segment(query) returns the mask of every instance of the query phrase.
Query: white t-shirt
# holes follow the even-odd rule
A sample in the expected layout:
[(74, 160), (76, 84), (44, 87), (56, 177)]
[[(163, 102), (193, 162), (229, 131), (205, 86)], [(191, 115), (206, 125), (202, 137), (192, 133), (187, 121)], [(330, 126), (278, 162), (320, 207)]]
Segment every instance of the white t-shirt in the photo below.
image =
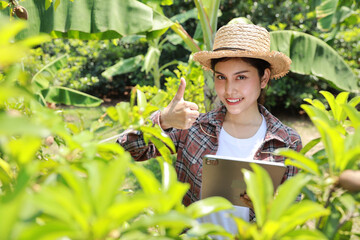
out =
[[(216, 155), (235, 157), (252, 160), (256, 152), (259, 148), (263, 141), (265, 137), (266, 131), (266, 121), (262, 115), (262, 123), (258, 130), (252, 137), (245, 139), (240, 139), (233, 137), (224, 130), (224, 128), (221, 129), (219, 139), (219, 146)], [(243, 219), (246, 221), (249, 221), (249, 208), (246, 207), (234, 206), (234, 209), (230, 210), (226, 210), (217, 212), (198, 219), (200, 223), (210, 222), (214, 224), (220, 225), (226, 229), (229, 232), (234, 234), (237, 233), (237, 229), (236, 225), (234, 221), (230, 216), (230, 214), (234, 215)], [(216, 239), (222, 239), (220, 236)]]

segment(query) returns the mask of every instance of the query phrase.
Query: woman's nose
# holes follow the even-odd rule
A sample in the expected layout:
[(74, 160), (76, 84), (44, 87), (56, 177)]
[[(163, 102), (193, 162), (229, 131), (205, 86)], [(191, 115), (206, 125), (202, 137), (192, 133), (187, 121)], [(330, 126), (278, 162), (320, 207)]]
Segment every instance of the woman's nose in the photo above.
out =
[(236, 91), (236, 89), (233, 82), (231, 81), (227, 81), (225, 86), (225, 90), (227, 94), (230, 94)]

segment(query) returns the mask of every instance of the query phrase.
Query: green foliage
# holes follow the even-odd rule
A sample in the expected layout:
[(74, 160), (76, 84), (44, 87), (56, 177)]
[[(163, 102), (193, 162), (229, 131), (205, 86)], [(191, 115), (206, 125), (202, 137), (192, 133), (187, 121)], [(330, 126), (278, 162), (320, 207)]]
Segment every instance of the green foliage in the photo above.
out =
[[(163, 155), (157, 159), (160, 166), (162, 178), (160, 182), (153, 173), (133, 161), (130, 155), (118, 144), (101, 141), (95, 136), (96, 128), (85, 129), (75, 124), (64, 121), (62, 111), (56, 111), (40, 104), (36, 97), (37, 92), (32, 86), (31, 78), (14, 63), (21, 60), (22, 55), (17, 56), (10, 61), (11, 56), (1, 47), (9, 42), (1, 35), (0, 55), (5, 59), (0, 61), (0, 67), (4, 71), (0, 83), (0, 194), (0, 237), (6, 239), (50, 239), (55, 238), (84, 239), (112, 239), (127, 238), (138, 239), (156, 236), (166, 239), (179, 239), (179, 235), (186, 229), (193, 229), (191, 233), (203, 239), (207, 231), (217, 234), (227, 234), (220, 228), (203, 226), (194, 219), (216, 211), (233, 207), (227, 200), (220, 198), (208, 199), (186, 207), (182, 205), (182, 199), (189, 187), (188, 184), (178, 182), (175, 170), (169, 157), (170, 149), (174, 151), (174, 146), (170, 138), (162, 134), (161, 129), (155, 127), (147, 120), (150, 114), (158, 108), (147, 103), (145, 96), (141, 91), (134, 91), (130, 103), (125, 102), (106, 110), (108, 117), (104, 115), (98, 121), (103, 121), (105, 117), (114, 122), (111, 127), (130, 128), (143, 131), (146, 139), (155, 143)], [(135, 175), (142, 189), (134, 193), (126, 191), (125, 176), (129, 170)], [(14, 42), (9, 45), (15, 48), (23, 43)]]
[[(28, 27), (17, 37), (24, 38), (44, 32), (50, 34), (55, 38), (71, 38), (87, 40), (94, 39), (92, 40), (117, 39), (129, 35), (147, 32), (156, 32), (167, 28), (173, 23), (158, 13), (148, 6), (135, 0), (117, 1), (109, 0), (105, 1), (80, 0), (76, 1), (66, 0), (61, 1), (55, 0), (54, 4), (51, 4), (52, 0), (46, 0), (45, 3), (39, 4), (37, 0), (27, 0), (20, 3), (28, 11)], [(0, 11), (0, 15), (10, 15), (10, 11)]]
[(128, 90), (124, 87), (130, 85), (135, 85), (140, 82), (147, 83), (152, 82), (143, 72), (138, 73), (133, 72), (111, 77), (111, 80), (102, 76), (101, 73), (116, 62), (121, 58), (126, 58), (131, 56), (131, 54), (142, 53), (146, 50), (141, 42), (129, 43), (124, 40), (112, 41), (107, 40), (101, 41), (85, 41), (73, 39), (68, 40), (62, 39), (55, 39), (50, 42), (41, 45), (41, 47), (31, 50), (31, 54), (26, 57), (24, 61), (25, 68), (30, 74), (35, 76), (44, 67), (57, 59), (62, 59), (63, 66), (51, 75), (51, 79), (52, 85), (66, 87), (86, 92), (98, 97), (118, 97), (124, 94)]
[[(53, 78), (52, 69), (59, 61), (55, 55), (45, 56), (37, 49), (37, 54), (47, 60), (35, 66), (32, 78), (17, 64), (29, 52), (31, 47), (47, 39), (36, 37), (22, 41), (13, 41), (14, 36), (23, 28), (23, 24), (15, 21), (0, 28), (0, 136), (0, 236), (5, 239), (46, 239), (59, 238), (82, 239), (149, 239), (153, 238), (174, 239), (206, 239), (211, 235), (231, 236), (220, 227), (209, 224), (198, 224), (195, 219), (212, 212), (232, 208), (231, 204), (223, 198), (212, 198), (197, 202), (186, 208), (180, 203), (189, 185), (178, 182), (170, 154), (174, 147), (170, 139), (148, 121), (149, 115), (172, 97), (176, 91), (178, 78), (184, 76), (188, 83), (186, 99), (200, 104), (203, 95), (201, 87), (203, 83), (200, 67), (191, 63), (187, 66), (179, 66), (179, 70), (175, 71), (176, 77), (168, 78), (165, 92), (154, 89), (153, 98), (135, 89), (129, 103), (123, 102), (107, 109), (105, 114), (87, 128), (64, 120), (64, 113), (39, 104), (37, 97), (38, 89), (61, 85), (47, 82), (46, 73)], [(350, 192), (338, 185), (338, 177), (347, 169), (359, 169), (359, 136), (360, 116), (355, 106), (359, 103), (359, 96), (348, 101), (349, 93), (341, 93), (336, 98), (327, 92), (322, 92), (330, 108), (318, 100), (306, 100), (311, 104), (302, 106), (320, 131), (321, 139), (310, 142), (300, 154), (285, 149), (280, 153), (289, 158), (286, 163), (301, 168), (303, 172), (285, 182), (275, 195), (266, 173), (254, 164), (253, 172), (245, 171), (248, 192), (253, 201), (258, 219), (257, 223), (248, 223), (236, 218), (240, 237), (244, 239), (335, 239), (340, 238), (349, 239), (352, 234), (352, 219), (359, 215), (359, 193)], [(121, 131), (130, 127), (143, 132), (146, 140), (154, 143), (164, 157), (156, 159), (161, 170), (160, 182), (154, 174), (131, 160), (131, 156), (116, 144), (100, 140), (97, 134), (100, 129)], [(133, 193), (126, 188), (125, 177), (130, 170), (138, 180), (142, 190)], [(304, 154), (320, 141), (324, 148), (310, 157)], [(306, 198), (299, 203), (293, 202), (301, 190)], [(316, 220), (316, 230), (307, 228), (306, 222)], [(86, 48), (86, 43), (80, 47), (62, 46), (69, 51)], [(252, 9), (266, 6), (254, 3)], [(91, 48), (82, 55), (91, 55)], [(289, 25), (276, 24), (283, 29)], [(264, 14), (271, 11), (263, 11), (255, 14)], [(89, 41), (87, 44), (104, 44)], [(187, 228), (187, 233), (181, 234)]]
[[(348, 240), (350, 236), (345, 235), (338, 229), (343, 229), (347, 231), (351, 231), (352, 222), (354, 217), (359, 215), (360, 198), (358, 193), (349, 191), (343, 186), (339, 184), (339, 177), (345, 170), (349, 169), (360, 170), (360, 164), (359, 158), (360, 154), (360, 137), (359, 133), (360, 119), (359, 111), (356, 108), (360, 101), (360, 97), (358, 96), (348, 100), (349, 92), (342, 92), (335, 97), (330, 93), (326, 91), (319, 92), (324, 96), (329, 106), (328, 110), (322, 102), (316, 99), (305, 99), (310, 104), (301, 106), (309, 116), (319, 132), (321, 136), (319, 140), (312, 141), (299, 153), (288, 149), (279, 151), (280, 154), (288, 158), (285, 163), (299, 168), (311, 178), (304, 191), (306, 198), (324, 205), (331, 213), (328, 217), (320, 218), (317, 222), (316, 226), (328, 239), (332, 239), (340, 237)], [(320, 141), (322, 144), (322, 148), (311, 156), (304, 155)]]
[(187, 66), (182, 64), (178, 65), (174, 71), (175, 77), (168, 77), (164, 79), (166, 80), (165, 84), (166, 90), (161, 90), (154, 86), (136, 86), (137, 88), (145, 93), (146, 99), (151, 101), (152, 103), (160, 108), (163, 108), (167, 106), (177, 92), (180, 78), (184, 77), (186, 81), (186, 90), (184, 96), (184, 100), (189, 101), (196, 103), (199, 107), (199, 112), (205, 112), (204, 99), (204, 91), (203, 93), (204, 82), (203, 73), (201, 67), (195, 61), (190, 61)]
[(295, 73), (317, 77), (318, 77), (327, 81), (337, 89), (358, 93), (358, 81), (357, 77), (338, 53), (323, 41), (311, 35), (299, 32), (291, 31), (276, 31), (270, 33), (271, 39), (271, 49), (274, 50), (279, 51), (289, 56), (292, 61), (290, 70)]
[(321, 94), (319, 93), (319, 89), (326, 89), (328, 85), (317, 78), (293, 73), (290, 72), (288, 75), (278, 80), (274, 80), (270, 81), (266, 90), (266, 97), (264, 105), (271, 111), (285, 111), (283, 110), (290, 111), (297, 114), (301, 110), (300, 106), (305, 98), (316, 99), (321, 99)]
[(245, 181), (247, 185), (247, 193), (252, 200), (256, 216), (256, 223), (249, 223), (235, 217), (234, 218), (237, 224), (239, 233), (238, 238), (243, 239), (327, 239), (322, 233), (316, 230), (298, 229), (296, 228), (312, 219), (318, 218), (322, 216), (327, 216), (330, 211), (326, 209), (318, 203), (306, 200), (296, 203), (295, 200), (303, 187), (309, 182), (310, 177), (303, 174), (298, 174), (294, 177), (288, 180), (279, 187), (276, 195), (274, 197), (274, 191), (271, 179), (266, 170), (255, 164), (251, 164), (254, 172), (247, 170), (243, 170)]

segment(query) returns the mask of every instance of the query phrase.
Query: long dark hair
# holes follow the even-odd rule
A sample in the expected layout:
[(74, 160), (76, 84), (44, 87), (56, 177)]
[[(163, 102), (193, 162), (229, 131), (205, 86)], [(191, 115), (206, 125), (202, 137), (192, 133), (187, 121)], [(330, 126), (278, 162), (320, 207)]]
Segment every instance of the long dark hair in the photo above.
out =
[[(224, 58), (211, 59), (211, 68), (214, 72), (215, 68), (215, 65), (219, 62), (224, 62), (234, 58), (238, 58), (256, 68), (260, 79), (262, 78), (267, 68), (271, 69), (271, 67), (270, 63), (262, 59), (253, 58), (241, 57), (222, 57)], [(260, 95), (257, 101), (261, 104), (264, 104), (265, 101), (266, 89), (261, 89)], [(269, 81), (267, 86), (269, 86), (270, 82), (270, 79)]]

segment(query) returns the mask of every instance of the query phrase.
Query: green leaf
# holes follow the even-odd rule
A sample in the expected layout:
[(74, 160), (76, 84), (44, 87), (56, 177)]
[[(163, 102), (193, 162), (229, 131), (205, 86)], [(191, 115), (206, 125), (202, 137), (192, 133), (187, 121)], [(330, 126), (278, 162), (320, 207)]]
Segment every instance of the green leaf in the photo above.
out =
[(287, 210), (295, 201), (297, 197), (301, 192), (302, 188), (310, 181), (311, 177), (300, 173), (295, 176), (288, 179), (281, 185), (278, 188), (277, 194), (272, 203), (271, 204), (268, 215), (268, 220), (272, 220), (275, 221), (279, 220), (282, 216)]
[(2, 46), (6, 45), (11, 42), (15, 36), (27, 26), (27, 23), (23, 21), (11, 21), (10, 23), (9, 19), (5, 18), (6, 17), (1, 16), (0, 31), (0, 46)]
[(60, 38), (74, 38), (86, 40), (94, 39), (98, 40), (120, 38), (124, 36), (154, 31), (170, 27), (173, 23), (164, 16), (158, 13), (148, 6), (136, 0), (130, 0), (114, 1), (110, 0), (98, 1), (89, 0), (61, 1), (61, 4), (51, 4), (49, 0), (44, 4), (38, 4), (38, 0), (28, 0), (21, 3), (27, 10), (29, 14), (27, 22), (29, 23), (28, 28), (18, 37), (23, 38), (30, 35), (35, 35), (41, 32), (50, 33), (53, 37)]
[(45, 0), (45, 9), (48, 10), (48, 9), (51, 5), (52, 4), (52, 0)]
[(10, 2), (4, 1), (0, 1), (0, 10), (2, 10), (8, 7), (9, 3)]
[(60, 0), (55, 0), (54, 6), (55, 12), (57, 9), (60, 4)]
[(58, 220), (68, 224), (74, 225), (83, 229), (87, 229), (87, 217), (85, 213), (84, 215), (83, 209), (89, 206), (88, 204), (84, 205), (84, 201), (81, 201), (81, 199), (77, 199), (77, 197), (70, 188), (62, 184), (58, 184), (54, 186), (43, 186), (41, 192), (34, 196), (34, 202), (40, 210)]
[(313, 122), (318, 129), (322, 139), (326, 153), (327, 153), (330, 173), (331, 174), (340, 168), (342, 160), (342, 156), (344, 155), (344, 139), (342, 135), (335, 129), (334, 129), (330, 126), (324, 121), (320, 119), (313, 119)]
[(133, 223), (132, 223), (130, 228), (133, 229), (156, 226), (158, 225), (162, 227), (169, 228), (169, 229), (177, 231), (178, 234), (186, 228), (190, 227), (197, 224), (197, 221), (189, 217), (188, 216), (175, 211), (170, 211), (170, 212), (163, 214), (158, 214), (150, 216), (145, 216), (137, 221)]
[[(126, 173), (128, 165), (129, 158), (125, 154), (121, 154), (118, 159), (116, 159), (110, 162), (93, 161), (85, 166), (88, 171), (89, 178), (88, 183), (88, 189), (90, 189), (93, 195), (93, 199), (95, 200), (94, 204), (99, 215), (104, 213), (115, 201), (115, 197), (119, 194), (119, 190), (125, 178)], [(115, 146), (113, 151), (118, 151)], [(87, 195), (83, 194), (84, 198)], [(112, 145), (106, 145), (109, 147)]]
[(142, 113), (143, 112), (144, 112), (147, 106), (147, 104), (146, 97), (144, 93), (138, 89), (136, 89), (137, 97), (137, 105)]
[[(146, 209), (154, 204), (153, 200), (152, 200), (146, 195), (141, 194), (137, 194), (130, 198), (123, 197), (119, 199), (117, 203), (113, 204), (107, 211), (106, 215), (98, 219), (95, 223), (94, 231), (99, 235), (98, 239), (105, 238), (104, 229), (108, 230), (107, 234), (112, 230), (117, 227), (121, 226), (135, 217), (141, 215)], [(112, 225), (113, 229), (109, 229)]]
[(200, 47), (196, 44), (194, 40), (187, 32), (179, 23), (176, 23), (171, 26), (171, 29), (176, 33), (182, 38), (186, 45), (190, 50), (190, 51), (195, 52), (201, 51)]
[(6, 186), (4, 185), (9, 185), (9, 184), (14, 178), (14, 173), (12, 171), (9, 163), (0, 158), (0, 181), (1, 181), (3, 185), (2, 187)]
[(357, 129), (358, 128), (360, 127), (360, 114), (358, 110), (356, 108), (349, 105), (343, 105), (343, 108), (349, 118), (351, 122), (351, 126), (352, 126)]
[(3, 195), (0, 199), (0, 234), (1, 238), (5, 239), (9, 239), (13, 238), (18, 223), (22, 213), (26, 197), (26, 190), (34, 173), (34, 168), (35, 164), (30, 167), (22, 168), (18, 171), (17, 182), (15, 186), (13, 191), (8, 194)]
[(324, 91), (320, 91), (320, 92), (325, 98), (329, 104), (334, 119), (339, 122), (342, 121), (344, 121), (346, 117), (346, 113), (343, 110), (342, 105), (346, 103), (349, 95), (349, 92), (343, 92), (339, 93), (335, 100), (335, 97), (330, 92)]
[(163, 142), (170, 148), (173, 153), (177, 152), (176, 151), (174, 144), (170, 137), (162, 131), (160, 127), (157, 125), (153, 126), (155, 127), (143, 126), (141, 126), (140, 129), (143, 133), (146, 133), (151, 135), (157, 138)]
[(233, 237), (233, 235), (227, 232), (222, 226), (210, 223), (204, 223), (195, 226), (186, 232), (186, 236), (190, 237), (192, 239), (202, 239), (209, 235), (213, 236), (215, 235), (219, 235), (227, 237), (230, 239), (234, 238)]
[(62, 69), (66, 66), (67, 62), (67, 55), (63, 55), (49, 63), (40, 70), (33, 76), (32, 81), (35, 85), (38, 91), (49, 87), (49, 82), (52, 82), (55, 77), (56, 73), (61, 69)]
[(161, 186), (159, 182), (152, 172), (149, 170), (136, 165), (137, 164), (131, 164), (130, 167), (131, 170), (134, 174), (138, 180), (145, 194), (158, 194), (161, 190)]
[(35, 224), (27, 227), (26, 229), (21, 232), (19, 239), (58, 239), (64, 236), (66, 236), (74, 238), (81, 238), (81, 234), (76, 234), (76, 230), (73, 227), (73, 225), (68, 224), (64, 222), (58, 221), (53, 221), (49, 222), (45, 223), (47, 224), (41, 225)]
[(232, 216), (237, 226), (238, 231), (238, 235), (241, 237), (239, 239), (243, 238), (244, 239), (252, 239), (253, 234), (258, 232), (257, 226), (246, 221), (241, 218)]
[(331, 214), (326, 218), (323, 226), (321, 230), (325, 235), (326, 235), (327, 239), (334, 239), (334, 236), (337, 234), (339, 225), (340, 224), (340, 220), (342, 217), (342, 213), (333, 205), (335, 204), (330, 204), (329, 211), (331, 211)]
[(313, 75), (318, 77), (327, 81), (335, 87), (344, 90), (354, 92), (358, 92), (358, 79), (349, 66), (337, 52), (327, 44), (321, 40), (308, 34), (292, 31), (275, 31), (270, 33), (271, 39), (271, 50), (276, 50), (282, 52), (291, 58), (292, 62), (290, 71), (301, 74)]
[(355, 96), (357, 97), (352, 98), (348, 103), (350, 106), (355, 107), (360, 103), (360, 96)]
[(56, 86), (49, 87), (51, 88), (41, 90), (41, 93), (44, 98), (47, 102), (76, 106), (87, 107), (93, 107), (98, 106), (103, 102), (101, 99), (79, 91), (64, 87)]
[(349, 92), (342, 92), (338, 94), (335, 100), (338, 107), (337, 115), (336, 113), (335, 120), (341, 122), (345, 120), (347, 116), (344, 110), (343, 109), (342, 105), (347, 103), (348, 98), (349, 94)]
[(248, 18), (244, 17), (237, 17), (239, 18), (234, 18), (227, 23), (228, 24), (240, 24), (238, 23), (243, 24), (253, 24)]
[(159, 163), (161, 168), (162, 176), (162, 182), (163, 190), (167, 191), (171, 189), (171, 187), (178, 183), (177, 176), (177, 174), (174, 168), (171, 163), (166, 162), (168, 161), (163, 161), (163, 159), (161, 158), (157, 158), (157, 160)]
[(318, 109), (320, 110), (324, 110), (325, 112), (326, 108), (325, 105), (320, 101), (318, 99), (314, 99), (314, 100), (306, 98), (306, 99), (303, 100), (305, 101), (312, 105)]
[(22, 117), (11, 117), (0, 113), (0, 134), (3, 135), (26, 135), (35, 136), (46, 137), (50, 135), (50, 131), (45, 127), (38, 124), (33, 123), (28, 119), (30, 118)]
[(194, 0), (195, 4), (198, 11), (200, 22), (203, 34), (204, 42), (207, 50), (211, 50), (212, 49), (213, 41), (213, 34), (212, 36), (213, 30), (215, 33), (215, 29), (212, 29), (209, 21), (209, 17), (205, 9), (201, 0)]
[(287, 158), (290, 158), (291, 160), (286, 159), (285, 164), (288, 165), (292, 165), (318, 176), (320, 175), (320, 171), (318, 166), (316, 162), (311, 159), (310, 159), (303, 154), (291, 149), (278, 149), (280, 150), (276, 150), (276, 154), (278, 154)]
[(232, 209), (234, 207), (233, 206), (229, 201), (224, 198), (220, 197), (208, 197), (210, 198), (203, 199), (195, 202), (188, 206), (185, 211), (186, 211), (187, 216), (188, 215), (192, 218), (199, 218), (210, 214), (216, 212), (224, 210)]
[(301, 107), (307, 114), (311, 119), (315, 118), (320, 119), (326, 122), (330, 125), (332, 124), (330, 117), (328, 113), (325, 109), (320, 109), (316, 107), (311, 106), (303, 104), (302, 103)]
[(251, 166), (254, 172), (244, 169), (242, 169), (245, 181), (247, 186), (246, 191), (251, 200), (253, 204), (258, 226), (261, 227), (265, 224), (267, 216), (267, 207), (270, 203), (273, 197), (274, 192), (272, 180), (266, 170), (259, 166), (251, 162)]
[(102, 76), (108, 79), (110, 79), (114, 76), (124, 74), (131, 72), (133, 72), (141, 66), (141, 62), (143, 59), (143, 55), (139, 55), (134, 57), (126, 59), (122, 59), (119, 61), (114, 65), (108, 68), (103, 72), (102, 71)]
[(338, 0), (325, 0), (321, 2), (321, 4), (316, 7), (316, 15), (318, 19), (318, 28), (323, 31), (329, 31), (333, 22), (334, 15), (336, 11), (338, 3)]
[(15, 43), (18, 45), (20, 45), (28, 47), (35, 47), (43, 43), (51, 40), (51, 37), (47, 34), (39, 33), (39, 35), (28, 37), (24, 39), (20, 40)]
[(330, 92), (324, 91), (320, 91), (320, 92), (325, 98), (329, 104), (330, 108), (332, 111), (333, 116), (335, 117), (337, 114), (338, 109), (338, 105), (336, 104), (334, 94), (333, 96)]
[(170, 20), (176, 23), (177, 22), (181, 24), (185, 22), (190, 19), (197, 19), (197, 10), (198, 9), (194, 8), (190, 10), (177, 14), (176, 15), (171, 17)]
[(203, 2), (207, 7), (206, 7), (208, 14), (210, 25), (212, 32), (212, 39), (214, 39), (216, 30), (217, 30), (218, 21), (220, 4), (222, 2), (219, 0), (202, 0)]
[(164, 142), (160, 141), (159, 139), (152, 136), (148, 137), (147, 136), (145, 142), (147, 142), (149, 140), (154, 144), (156, 148), (164, 159), (167, 162), (171, 164), (172, 162), (171, 153), (169, 149)]
[(17, 139), (13, 139), (9, 142), (7, 147), (11, 157), (20, 165), (23, 165), (28, 163), (36, 158), (36, 154), (38, 150), (39, 150), (41, 145), (41, 140), (37, 137), (33, 137), (25, 136)]
[[(150, 72), (155, 63), (157, 63), (161, 53), (159, 49), (154, 47), (150, 46), (148, 50), (146, 55), (145, 55), (143, 68), (146, 72), (146, 73)], [(159, 87), (161, 86), (156, 86)]]
[(117, 109), (113, 106), (111, 106), (107, 108), (106, 111), (107, 115), (114, 121), (117, 122), (119, 119), (118, 113)]
[(338, 197), (338, 199), (348, 212), (355, 212), (357, 207), (357, 203), (356, 199), (350, 194), (346, 193)]
[(317, 203), (307, 200), (303, 200), (298, 203), (293, 205), (289, 208), (287, 210), (278, 222), (281, 223), (281, 226), (274, 237), (276, 239), (292, 231), (298, 226), (303, 224), (309, 220), (318, 218), (324, 216), (331, 214), (329, 210), (324, 208), (321, 204)]
[(301, 149), (300, 153), (305, 155), (305, 154), (315, 146), (321, 141), (321, 138), (318, 138), (314, 139), (309, 142)]
[(283, 240), (301, 240), (305, 239), (310, 240), (328, 240), (328, 238), (321, 232), (317, 230), (303, 229), (297, 229), (295, 230), (290, 232), (281, 238)]

